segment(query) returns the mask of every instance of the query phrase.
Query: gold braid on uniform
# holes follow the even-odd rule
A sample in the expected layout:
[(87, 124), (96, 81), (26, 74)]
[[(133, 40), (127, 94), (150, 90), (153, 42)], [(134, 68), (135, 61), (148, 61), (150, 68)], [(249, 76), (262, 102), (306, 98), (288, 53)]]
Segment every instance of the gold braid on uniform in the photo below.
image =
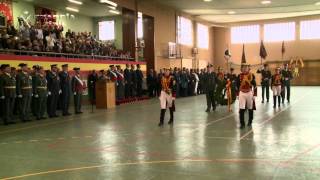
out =
[(172, 78), (171, 76), (167, 77), (163, 77), (161, 81), (162, 90), (169, 94), (171, 94), (171, 90), (170, 86)]

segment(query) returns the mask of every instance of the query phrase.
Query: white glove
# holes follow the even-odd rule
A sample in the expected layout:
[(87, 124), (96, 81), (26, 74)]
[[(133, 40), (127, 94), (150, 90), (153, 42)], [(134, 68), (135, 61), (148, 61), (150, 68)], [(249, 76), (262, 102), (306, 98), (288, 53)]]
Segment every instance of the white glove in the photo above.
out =
[(61, 92), (63, 91), (59, 90), (59, 94), (63, 93)]
[(74, 96), (75, 95), (78, 93), (74, 92)]
[(0, 99), (5, 99), (5, 96), (1, 96)]
[(51, 92), (49, 90), (48, 93), (49, 97), (51, 94)]
[(37, 94), (33, 97), (38, 98), (40, 96)]
[(22, 98), (23, 96), (22, 95), (18, 95), (18, 98)]

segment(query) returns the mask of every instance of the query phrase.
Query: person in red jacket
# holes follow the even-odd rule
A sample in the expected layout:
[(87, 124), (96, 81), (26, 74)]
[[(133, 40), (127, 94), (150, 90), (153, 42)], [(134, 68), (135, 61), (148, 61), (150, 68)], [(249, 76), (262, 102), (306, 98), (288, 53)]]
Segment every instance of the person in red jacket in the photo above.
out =
[(240, 129), (246, 128), (245, 127), (245, 122), (244, 117), (245, 111), (247, 108), (249, 112), (249, 116), (248, 127), (251, 127), (253, 119), (253, 112), (255, 104), (254, 103), (254, 99), (257, 95), (256, 90), (256, 83), (254, 74), (250, 72), (249, 64), (243, 63), (241, 65), (241, 72), (238, 76), (237, 86), (239, 99), (239, 109), (240, 107), (239, 113), (240, 125), (241, 123)]
[(80, 68), (74, 68), (75, 74), (72, 79), (72, 89), (74, 96), (74, 100), (75, 112), (76, 114), (80, 114), (83, 112), (81, 111), (82, 97), (83, 93), (86, 88), (86, 86), (85, 82), (81, 79), (80, 72)]
[(159, 126), (163, 126), (164, 122), (165, 113), (167, 108), (168, 107), (170, 111), (170, 119), (168, 123), (168, 124), (173, 125), (174, 119), (174, 109), (175, 111), (174, 102), (176, 94), (175, 87), (175, 81), (173, 77), (173, 76), (170, 75), (170, 70), (168, 69), (166, 69), (164, 73), (164, 75), (161, 79), (161, 93), (159, 99), (160, 99), (160, 103), (161, 109)]
[(281, 97), (282, 83), (283, 85), (282, 81), (282, 77), (280, 68), (279, 67), (275, 69), (275, 73), (276, 74), (272, 75), (272, 80), (271, 84), (272, 86), (273, 96), (274, 108), (276, 108), (277, 100), (277, 96), (278, 98), (278, 107), (280, 107), (281, 101)]

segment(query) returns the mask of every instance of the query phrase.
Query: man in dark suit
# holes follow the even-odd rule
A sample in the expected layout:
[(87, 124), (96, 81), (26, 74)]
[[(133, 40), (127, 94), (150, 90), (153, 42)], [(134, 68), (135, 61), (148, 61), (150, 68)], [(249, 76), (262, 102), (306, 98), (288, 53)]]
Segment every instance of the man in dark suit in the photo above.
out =
[(131, 97), (135, 97), (136, 95), (137, 85), (136, 87), (137, 83), (137, 77), (135, 69), (135, 66), (133, 65), (131, 65), (130, 74), (131, 72), (131, 81), (130, 88), (131, 92), (130, 90), (130, 95)]
[(141, 97), (142, 95), (142, 89), (143, 79), (144, 77), (142, 72), (140, 68), (140, 64), (137, 65), (136, 74), (136, 81), (137, 93), (137, 97)]
[(71, 115), (69, 112), (70, 97), (71, 89), (70, 80), (70, 76), (68, 70), (68, 64), (64, 64), (63, 66), (62, 64), (62, 71), (59, 73), (61, 92), (61, 102), (62, 114), (63, 116), (67, 116)]
[(89, 74), (88, 79), (88, 90), (89, 96), (91, 103), (95, 103), (96, 97), (95, 91), (96, 85), (97, 80), (98, 82), (98, 76), (95, 70), (94, 70)]
[(130, 64), (126, 64), (126, 69), (124, 71), (125, 88), (125, 98), (127, 98), (131, 97), (131, 88), (132, 76), (130, 72), (129, 65)]
[(262, 94), (262, 103), (264, 103), (265, 91), (266, 93), (266, 98), (268, 103), (269, 101), (269, 91), (271, 76), (271, 72), (268, 68), (268, 64), (264, 64), (264, 65), (263, 69), (259, 69), (257, 72), (257, 73), (261, 73), (261, 78)]
[(282, 75), (283, 81), (283, 85), (284, 89), (283, 89), (281, 94), (282, 98), (282, 103), (284, 103), (284, 100), (287, 95), (287, 102), (290, 103), (291, 83), (290, 83), (293, 78), (292, 72), (289, 68), (288, 64), (286, 64), (285, 63), (284, 68), (281, 73)]

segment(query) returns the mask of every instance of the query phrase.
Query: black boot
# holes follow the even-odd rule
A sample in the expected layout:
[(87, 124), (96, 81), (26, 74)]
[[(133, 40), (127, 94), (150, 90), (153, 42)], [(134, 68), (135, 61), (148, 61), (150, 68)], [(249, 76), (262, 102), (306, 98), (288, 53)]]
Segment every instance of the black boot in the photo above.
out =
[(249, 116), (248, 127), (251, 127), (252, 126), (253, 116), (254, 116), (253, 113), (253, 109), (250, 109), (249, 112)]
[(282, 97), (278, 96), (278, 107), (280, 107), (281, 98)]
[(276, 103), (277, 105), (276, 100), (277, 102), (276, 97), (278, 96), (273, 96), (273, 101), (274, 105), (273, 107), (275, 110), (276, 107)]
[(159, 126), (163, 126), (164, 120), (166, 109), (161, 109), (160, 117), (160, 121), (158, 125)]
[(172, 125), (174, 121), (174, 113), (173, 108), (169, 108), (170, 112), (170, 119), (168, 123), (168, 124)]
[(244, 119), (245, 109), (240, 109), (239, 111), (240, 125), (240, 129), (244, 129), (245, 127), (245, 123)]

